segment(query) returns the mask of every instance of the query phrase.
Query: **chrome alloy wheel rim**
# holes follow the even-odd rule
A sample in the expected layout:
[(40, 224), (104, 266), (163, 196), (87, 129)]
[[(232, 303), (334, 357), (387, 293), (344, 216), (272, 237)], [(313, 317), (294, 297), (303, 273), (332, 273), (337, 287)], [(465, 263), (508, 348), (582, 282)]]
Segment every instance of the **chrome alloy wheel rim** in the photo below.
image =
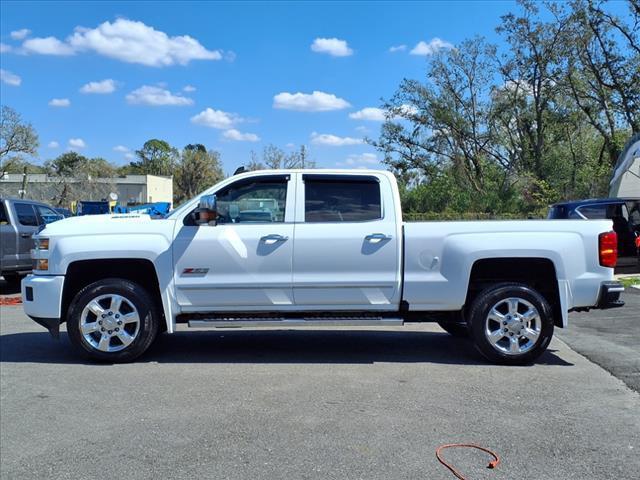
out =
[(125, 297), (115, 294), (99, 295), (91, 300), (85, 307), (81, 315), (80, 329), (85, 341), (98, 350), (104, 352), (116, 352), (124, 349), (134, 341), (140, 331), (140, 317), (138, 311), (132, 302)]
[(490, 309), (485, 322), (485, 336), (494, 349), (501, 353), (509, 355), (519, 355), (527, 352), (535, 346), (540, 336), (542, 325), (540, 314), (536, 307), (528, 301), (517, 297), (511, 297), (499, 301)]

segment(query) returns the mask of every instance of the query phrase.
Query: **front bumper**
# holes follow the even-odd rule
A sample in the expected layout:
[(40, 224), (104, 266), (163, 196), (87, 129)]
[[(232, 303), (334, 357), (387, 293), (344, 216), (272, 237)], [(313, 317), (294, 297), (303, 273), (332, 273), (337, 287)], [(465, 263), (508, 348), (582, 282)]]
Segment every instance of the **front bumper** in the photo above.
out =
[(21, 289), (24, 312), (35, 321), (46, 328), (54, 335), (57, 333), (60, 324), (62, 295), (64, 283), (64, 276), (29, 275), (22, 280)]
[(620, 296), (624, 289), (623, 285), (619, 282), (612, 281), (602, 282), (598, 302), (595, 308), (602, 309), (617, 308), (625, 305), (624, 301), (620, 300)]

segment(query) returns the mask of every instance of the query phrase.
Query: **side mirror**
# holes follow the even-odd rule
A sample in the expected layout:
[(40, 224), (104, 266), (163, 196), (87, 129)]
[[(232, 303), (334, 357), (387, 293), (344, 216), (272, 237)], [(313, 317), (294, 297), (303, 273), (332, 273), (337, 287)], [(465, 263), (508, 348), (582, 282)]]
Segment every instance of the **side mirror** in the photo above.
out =
[(204, 195), (200, 198), (198, 207), (195, 212), (195, 216), (194, 220), (197, 225), (209, 225), (212, 221), (214, 226), (217, 218), (217, 198), (215, 194)]

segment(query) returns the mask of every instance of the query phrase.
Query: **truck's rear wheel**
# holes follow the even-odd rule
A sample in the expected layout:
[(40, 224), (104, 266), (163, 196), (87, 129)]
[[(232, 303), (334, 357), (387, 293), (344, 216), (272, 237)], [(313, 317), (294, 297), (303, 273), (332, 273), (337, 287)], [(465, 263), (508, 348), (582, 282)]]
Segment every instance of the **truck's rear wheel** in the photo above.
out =
[(91, 359), (110, 362), (125, 362), (132, 361), (146, 351), (157, 335), (159, 317), (152, 298), (141, 286), (124, 279), (111, 278), (98, 281), (82, 289), (75, 297), (69, 309), (67, 328), (72, 343)]
[(476, 347), (488, 360), (498, 363), (517, 365), (533, 363), (546, 349), (552, 338), (554, 327), (551, 307), (545, 298), (527, 285), (510, 283), (508, 284), (498, 284), (483, 291), (473, 302), (469, 311), (470, 331)]

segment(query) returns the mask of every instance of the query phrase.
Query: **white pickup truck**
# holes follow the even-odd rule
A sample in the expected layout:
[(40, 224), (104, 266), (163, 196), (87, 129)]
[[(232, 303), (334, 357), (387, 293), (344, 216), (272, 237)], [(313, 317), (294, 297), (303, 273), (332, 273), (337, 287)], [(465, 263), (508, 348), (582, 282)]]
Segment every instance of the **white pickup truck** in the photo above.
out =
[(397, 185), (393, 175), (385, 171), (275, 170), (244, 173), (228, 178), (159, 220), (145, 215), (101, 215), (70, 218), (48, 225), (35, 236), (34, 273), (23, 280), (22, 291), (25, 313), (56, 336), (64, 321), (72, 343), (92, 359), (111, 362), (131, 361), (146, 351), (160, 331), (174, 332), (179, 322), (195, 328), (399, 325), (408, 321), (436, 321), (450, 334), (470, 337), (480, 352), (491, 361), (510, 364), (531, 363), (547, 349), (555, 327), (567, 327), (568, 311), (623, 306), (619, 297), (624, 288), (612, 279), (616, 259), (616, 237), (609, 220), (434, 222), (403, 223)]

